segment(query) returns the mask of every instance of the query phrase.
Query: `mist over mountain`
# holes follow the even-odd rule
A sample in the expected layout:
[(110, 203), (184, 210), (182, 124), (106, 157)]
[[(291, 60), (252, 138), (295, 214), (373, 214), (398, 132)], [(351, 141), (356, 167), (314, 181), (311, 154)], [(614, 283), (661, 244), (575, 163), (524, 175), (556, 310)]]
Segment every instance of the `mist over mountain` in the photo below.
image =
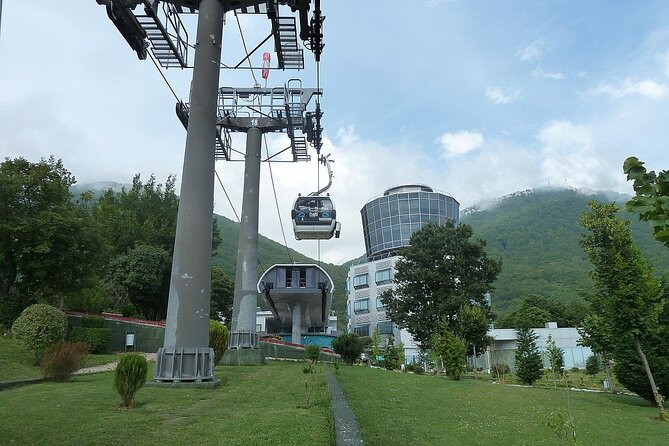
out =
[(116, 192), (120, 192), (124, 188), (128, 189), (132, 188), (132, 183), (122, 183), (111, 181), (97, 181), (99, 182), (85, 183), (75, 183), (70, 189), (71, 193), (76, 197), (85, 192), (91, 192), (95, 198), (101, 195), (103, 191), (110, 189)]

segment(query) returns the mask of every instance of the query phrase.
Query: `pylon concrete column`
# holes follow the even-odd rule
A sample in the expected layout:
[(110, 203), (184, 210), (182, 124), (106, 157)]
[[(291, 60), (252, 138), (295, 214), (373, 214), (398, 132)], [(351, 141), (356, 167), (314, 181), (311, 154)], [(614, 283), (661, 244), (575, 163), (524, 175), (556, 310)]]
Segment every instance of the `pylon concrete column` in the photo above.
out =
[(202, 0), (199, 4), (196, 44), (190, 102), (190, 112), (185, 149), (169, 295), (164, 345), (159, 351), (155, 380), (184, 382), (213, 380), (213, 351), (208, 345), (211, 268), (211, 254), (214, 182), (213, 174), (215, 165), (214, 146), (216, 131), (218, 90), (224, 17), (225, 11), (219, 0)]

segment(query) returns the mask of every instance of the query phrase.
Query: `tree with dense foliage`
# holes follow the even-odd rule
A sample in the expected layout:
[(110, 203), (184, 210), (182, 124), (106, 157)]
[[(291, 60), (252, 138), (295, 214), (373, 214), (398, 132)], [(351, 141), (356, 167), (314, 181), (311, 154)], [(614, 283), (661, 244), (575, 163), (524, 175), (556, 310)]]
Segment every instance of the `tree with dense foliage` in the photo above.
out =
[(211, 286), (210, 309), (210, 317), (215, 318), (222, 317), (226, 324), (230, 323), (232, 319), (232, 312), (234, 293), (234, 280), (218, 266), (213, 266), (211, 272)]
[(133, 177), (132, 185), (129, 189), (123, 188), (120, 192), (116, 192), (111, 189), (105, 190), (98, 199), (93, 209), (93, 213), (101, 229), (110, 250), (110, 258), (125, 254), (137, 245), (141, 244), (159, 247), (172, 254), (176, 227), (176, 220), (178, 208), (178, 199), (175, 189), (175, 176), (169, 176), (164, 186), (157, 182), (153, 175), (143, 184), (138, 173)]
[(479, 320), (481, 327), (487, 329), (491, 318), (489, 303), (485, 296), (493, 289), (492, 284), (501, 270), (501, 261), (487, 258), (484, 240), (471, 240), (472, 228), (465, 224), (456, 225), (452, 220), (442, 225), (430, 222), (411, 235), (410, 245), (400, 250), (401, 258), (395, 263), (396, 272), (393, 279), (396, 285), (394, 290), (384, 293), (381, 298), (388, 315), (396, 324), (408, 330), (423, 349), (430, 349), (433, 335), (439, 329), (439, 325), (444, 319), (451, 330), (456, 331), (459, 311), (465, 306), (479, 306), (487, 316), (486, 320)]
[(119, 256), (112, 261), (108, 268), (108, 281), (124, 289), (130, 302), (139, 310), (144, 317), (156, 320), (165, 319), (167, 308), (171, 262), (170, 254), (161, 247), (146, 245), (138, 245), (129, 250), (127, 254)]
[[(667, 396), (666, 384), (661, 382), (659, 391), (653, 374), (659, 364), (655, 363), (655, 355), (650, 353), (654, 348), (648, 341), (661, 330), (660, 320), (665, 304), (661, 282), (652, 275), (651, 268), (641, 256), (639, 249), (632, 237), (628, 222), (619, 218), (619, 209), (616, 205), (590, 202), (591, 211), (582, 215), (581, 224), (587, 231), (580, 243), (594, 267), (592, 274), (597, 291), (592, 297), (591, 305), (597, 317), (597, 328), (605, 334), (596, 333), (599, 340), (608, 344), (606, 350), (611, 351), (618, 380), (629, 389), (647, 398), (651, 396), (658, 408), (661, 418), (666, 419), (661, 391)], [(639, 369), (644, 369), (646, 376), (646, 382), (638, 382), (635, 378)]]
[(653, 171), (647, 171), (642, 161), (635, 157), (630, 157), (625, 160), (623, 168), (628, 180), (633, 180), (633, 187), (636, 195), (626, 203), (626, 210), (639, 214), (639, 219), (652, 222), (654, 238), (669, 248), (669, 170), (662, 171), (657, 174)]
[(585, 316), (589, 313), (589, 309), (586, 303), (581, 300), (574, 300), (567, 302), (561, 302), (556, 299), (538, 295), (533, 295), (524, 299), (519, 308), (510, 313), (495, 324), (496, 328), (517, 328), (524, 327), (537, 328), (544, 327), (547, 322), (556, 322), (559, 327), (577, 327), (581, 325)]
[(440, 330), (433, 335), (432, 343), (432, 353), (435, 358), (435, 362), (443, 368), (450, 379), (459, 380), (466, 369), (466, 357), (467, 349), (465, 341), (463, 340), (454, 333), (445, 320), (440, 326)]
[(12, 333), (15, 338), (23, 343), (31, 350), (35, 353), (36, 364), (40, 363), (44, 350), (52, 345), (63, 341), (65, 337), (67, 325), (67, 319), (63, 312), (52, 306), (44, 304), (35, 304), (26, 308), (14, 322), (12, 329)]
[(517, 337), (516, 342), (515, 361), (516, 375), (521, 382), (531, 385), (537, 380), (542, 377), (544, 372), (541, 354), (536, 344), (538, 337), (531, 328), (524, 327), (516, 330)]
[(79, 201), (73, 201), (69, 188), (76, 180), (64, 167), (61, 161), (51, 157), (32, 164), (23, 158), (7, 159), (0, 164), (0, 262), (0, 295), (4, 307), (14, 312), (34, 302), (59, 302), (68, 294), (87, 285), (99, 262), (97, 251), (99, 240), (93, 228), (89, 212), (91, 196), (86, 195)]
[(490, 313), (488, 309), (478, 305), (472, 305), (466, 304), (461, 306), (457, 314), (454, 332), (457, 336), (465, 342), (468, 356), (478, 356), (484, 353), (486, 349), (492, 342), (491, 337), (487, 334), (490, 324)]
[(364, 345), (360, 336), (354, 333), (346, 333), (335, 338), (332, 343), (332, 346), (335, 352), (340, 355), (343, 361), (347, 364), (352, 365), (359, 359), (361, 354), (364, 350)]
[[(146, 182), (142, 182), (139, 173), (133, 177), (132, 186), (119, 192), (109, 189), (103, 192), (93, 207), (93, 215), (105, 242), (100, 248), (105, 251), (108, 265), (107, 284), (107, 292), (113, 299), (115, 308), (122, 307), (128, 299), (146, 318), (157, 319), (164, 318), (168, 299), (171, 266), (178, 208), (178, 197), (175, 190), (176, 178), (170, 174), (163, 187), (152, 174)], [(212, 253), (216, 250), (221, 241), (216, 220), (214, 220), (212, 231)], [(218, 282), (211, 284), (219, 287), (218, 292), (227, 286), (223, 278), (217, 275)], [(215, 295), (216, 312), (222, 297), (220, 293)], [(150, 254), (145, 262), (141, 262), (141, 254)], [(132, 272), (132, 278), (124, 277), (124, 272)]]

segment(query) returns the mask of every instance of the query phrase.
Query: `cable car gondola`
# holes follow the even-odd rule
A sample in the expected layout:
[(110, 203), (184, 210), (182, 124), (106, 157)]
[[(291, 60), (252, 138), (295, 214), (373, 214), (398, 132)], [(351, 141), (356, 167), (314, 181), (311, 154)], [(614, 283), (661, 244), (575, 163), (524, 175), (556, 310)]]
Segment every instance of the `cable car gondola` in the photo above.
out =
[(339, 238), (341, 224), (336, 221), (336, 210), (333, 202), (330, 196), (310, 195), (308, 196), (298, 196), (293, 206), (291, 217), (293, 221), (294, 234), (297, 240), (310, 239), (331, 239), (333, 236)]

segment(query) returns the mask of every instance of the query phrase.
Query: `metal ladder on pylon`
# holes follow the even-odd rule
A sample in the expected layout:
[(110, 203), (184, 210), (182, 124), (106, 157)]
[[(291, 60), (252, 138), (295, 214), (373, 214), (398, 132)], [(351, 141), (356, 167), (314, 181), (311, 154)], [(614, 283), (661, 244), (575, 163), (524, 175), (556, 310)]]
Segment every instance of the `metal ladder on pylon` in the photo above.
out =
[(172, 3), (162, 2), (162, 6), (157, 6), (158, 2), (154, 0), (141, 0), (144, 7), (144, 14), (135, 14), (138, 21), (146, 33), (151, 46), (152, 53), (161, 65), (166, 68), (175, 67), (186, 68), (188, 64), (188, 34), (178, 14), (177, 8)]

